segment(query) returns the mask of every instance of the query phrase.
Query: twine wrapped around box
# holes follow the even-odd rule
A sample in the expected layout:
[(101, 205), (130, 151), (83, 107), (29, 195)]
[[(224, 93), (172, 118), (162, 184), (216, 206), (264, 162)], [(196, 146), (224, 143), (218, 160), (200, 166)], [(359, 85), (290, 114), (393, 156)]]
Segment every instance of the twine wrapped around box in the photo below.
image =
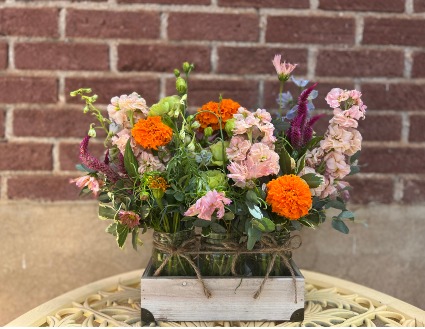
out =
[(254, 300), (260, 296), (264, 286), (274, 266), (277, 256), (281, 259), (290, 272), (294, 284), (295, 292), (295, 303), (297, 303), (297, 291), (295, 274), (286, 254), (287, 253), (297, 249), (303, 244), (299, 235), (295, 235), (291, 237), (282, 244), (280, 244), (270, 235), (264, 234), (259, 242), (260, 247), (253, 250), (249, 250), (245, 247), (235, 242), (224, 242), (220, 245), (208, 246), (208, 248), (202, 248), (199, 237), (195, 236), (185, 241), (178, 247), (173, 246), (171, 239), (166, 237), (168, 243), (154, 240), (153, 245), (154, 248), (166, 254), (165, 258), (161, 264), (152, 275), (159, 276), (163, 269), (173, 256), (178, 256), (183, 258), (188, 262), (195, 272), (199, 282), (201, 283), (205, 295), (208, 299), (213, 295), (206, 285), (202, 277), (200, 270), (190, 256), (192, 255), (211, 254), (222, 251), (226, 253), (235, 255), (232, 262), (232, 274), (237, 276), (236, 269), (236, 263), (240, 255), (245, 254), (270, 253), (272, 256), (267, 268), (266, 274), (261, 284), (253, 296)]

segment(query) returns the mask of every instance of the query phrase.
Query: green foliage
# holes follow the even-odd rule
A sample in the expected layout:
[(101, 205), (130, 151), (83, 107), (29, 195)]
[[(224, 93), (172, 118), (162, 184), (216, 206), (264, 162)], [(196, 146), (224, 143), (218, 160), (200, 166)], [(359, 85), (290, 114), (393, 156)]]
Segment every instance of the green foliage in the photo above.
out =
[(347, 234), (349, 233), (349, 229), (343, 221), (335, 217), (334, 217), (332, 221), (332, 227), (338, 231), (342, 233)]
[(322, 177), (318, 176), (313, 173), (309, 173), (302, 176), (301, 177), (309, 186), (311, 188), (316, 188), (320, 186), (320, 185), (323, 181)]
[(132, 148), (131, 149), (130, 138), (127, 142), (124, 155), (124, 165), (126, 170), (128, 174), (132, 179), (136, 179), (138, 176), (138, 164), (137, 159), (134, 154)]
[(121, 248), (123, 248), (129, 232), (129, 228), (126, 226), (120, 223), (117, 223), (117, 238), (116, 236), (118, 246)]
[(282, 144), (277, 151), (279, 155), (280, 159), (279, 160), (280, 168), (282, 172), (283, 175), (292, 174), (293, 172), (291, 165), (291, 157), (284, 146)]
[(104, 220), (114, 220), (118, 211), (114, 208), (111, 204), (99, 203), (98, 214), (99, 219)]

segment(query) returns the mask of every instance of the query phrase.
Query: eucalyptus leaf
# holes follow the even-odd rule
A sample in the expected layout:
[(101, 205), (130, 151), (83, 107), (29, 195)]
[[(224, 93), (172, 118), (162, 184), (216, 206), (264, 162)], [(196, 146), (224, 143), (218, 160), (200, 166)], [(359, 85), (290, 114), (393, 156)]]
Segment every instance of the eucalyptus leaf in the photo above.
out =
[(246, 194), (246, 200), (251, 203), (253, 204), (257, 204), (258, 203), (258, 199), (257, 195), (253, 190), (249, 190)]
[(136, 179), (138, 176), (138, 163), (137, 159), (134, 154), (132, 148), (131, 149), (130, 138), (127, 142), (124, 155), (124, 165), (126, 170), (128, 174), (131, 178)]
[(347, 234), (349, 233), (349, 229), (343, 221), (339, 219), (333, 219), (332, 222), (332, 227), (342, 233)]
[(199, 219), (199, 218), (194, 221), (193, 225), (199, 227), (209, 227), (211, 225), (211, 221), (203, 220), (205, 219)]
[(77, 164), (75, 167), (78, 171), (91, 173), (95, 173), (96, 171), (89, 168), (83, 164)]
[(340, 201), (336, 200), (330, 200), (325, 206), (326, 209), (331, 208), (339, 209), (340, 210), (346, 210), (346, 207), (344, 203)]
[(302, 176), (301, 177), (309, 186), (311, 188), (316, 188), (320, 186), (320, 185), (323, 181), (322, 177), (318, 176), (313, 173), (309, 173)]
[(126, 226), (120, 223), (118, 223), (117, 226), (117, 242), (119, 247), (122, 248), (123, 248), (124, 245), (129, 232), (129, 228)]
[(350, 166), (350, 171), (349, 175), (353, 175), (359, 173), (360, 171), (360, 167), (355, 165), (351, 165), (353, 166)]
[(261, 210), (258, 206), (251, 203), (247, 201), (246, 202), (247, 206), (250, 213), (253, 217), (259, 219), (263, 218), (263, 215)]
[(185, 198), (185, 194), (183, 192), (179, 191), (178, 191), (174, 193), (174, 197), (177, 201), (182, 202)]
[(256, 242), (260, 240), (262, 235), (262, 232), (258, 229), (257, 228), (250, 225), (250, 226), (248, 229), (247, 236), (248, 234), (247, 248), (248, 250), (252, 250)]
[(338, 219), (339, 218), (342, 219), (340, 218), (354, 219), (355, 216), (353, 212), (346, 210), (347, 211), (343, 211), (338, 215)]
[(216, 233), (225, 233), (227, 232), (226, 228), (219, 224), (215, 222), (212, 222), (211, 225), (211, 230)]
[(144, 205), (141, 207), (140, 214), (141, 219), (146, 219), (149, 214), (151, 209), (148, 205)]
[(357, 152), (353, 155), (350, 157), (350, 164), (352, 164), (359, 159), (361, 152), (362, 151), (359, 151)]

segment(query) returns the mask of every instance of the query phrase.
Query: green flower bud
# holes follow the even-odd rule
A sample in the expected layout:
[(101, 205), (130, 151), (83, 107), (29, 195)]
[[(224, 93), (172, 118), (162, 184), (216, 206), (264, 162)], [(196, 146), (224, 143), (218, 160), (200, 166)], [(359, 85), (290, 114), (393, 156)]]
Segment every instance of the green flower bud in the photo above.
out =
[(194, 121), (191, 125), (191, 128), (194, 129), (198, 129), (201, 125), (198, 121)]
[(144, 201), (148, 199), (149, 197), (149, 193), (145, 191), (143, 192), (141, 192), (139, 198), (140, 196), (140, 200)]
[(195, 145), (193, 141), (187, 146), (187, 148), (190, 152), (194, 152), (195, 150)]
[(176, 80), (176, 89), (179, 93), (180, 94), (185, 94), (187, 90), (187, 84), (185, 80), (183, 78), (179, 77)]
[(179, 96), (173, 95), (175, 96), (169, 96), (162, 99), (157, 103), (151, 106), (150, 110), (149, 111), (148, 116), (162, 116), (166, 114), (172, 110), (177, 108), (178, 109), (180, 105), (180, 100)]
[(204, 130), (204, 135), (206, 138), (210, 137), (213, 133), (213, 129), (210, 127), (206, 127)]
[(191, 67), (190, 63), (186, 62), (184, 62), (182, 66), (184, 72), (187, 74), (190, 72), (191, 68)]
[(155, 199), (162, 199), (162, 198), (164, 195), (164, 191), (160, 188), (154, 188), (156, 189), (152, 189), (152, 193)]
[(191, 142), (192, 138), (188, 135), (186, 135), (184, 140), (184, 144), (187, 145)]
[(223, 165), (224, 162), (228, 161), (226, 154), (226, 148), (229, 146), (230, 142), (226, 141), (220, 141), (210, 146), (210, 150), (212, 154), (212, 164), (218, 165), (219, 166)]
[(208, 185), (211, 190), (224, 191), (227, 187), (227, 180), (226, 175), (219, 170), (210, 170), (202, 173), (202, 177), (204, 178)]
[(230, 137), (233, 136), (233, 130), (235, 126), (235, 121), (237, 120), (233, 118), (228, 120), (227, 121), (225, 125), (225, 130)]
[(174, 69), (174, 74), (177, 79), (180, 75), (180, 71), (178, 69)]
[(96, 136), (96, 132), (94, 128), (93, 127), (94, 124), (91, 124), (88, 132), (88, 136), (95, 138)]

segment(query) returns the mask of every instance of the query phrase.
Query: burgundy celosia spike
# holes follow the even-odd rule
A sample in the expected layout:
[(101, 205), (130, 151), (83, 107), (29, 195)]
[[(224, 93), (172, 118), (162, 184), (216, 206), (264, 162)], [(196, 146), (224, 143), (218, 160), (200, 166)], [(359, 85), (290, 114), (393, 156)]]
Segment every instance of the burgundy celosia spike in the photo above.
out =
[(104, 160), (104, 162), (107, 166), (109, 163), (109, 149), (107, 149), (105, 153)]
[(124, 161), (124, 157), (120, 151), (118, 154), (118, 168), (120, 172), (127, 175), (127, 170), (126, 172)]
[(319, 114), (314, 116), (309, 120), (308, 125), (311, 129), (312, 127), (318, 120), (324, 116), (326, 115), (324, 114)]
[(88, 144), (91, 136), (86, 136), (83, 140), (80, 145), (80, 154), (79, 156), (82, 163), (90, 169), (98, 171), (106, 175), (108, 179), (112, 182), (116, 182), (119, 178), (118, 174), (111, 169), (107, 164), (103, 163), (94, 157), (89, 154), (88, 149)]
[[(298, 99), (298, 106), (297, 113), (296, 117), (292, 120), (290, 128), (288, 132), (288, 136), (290, 141), (293, 146), (297, 149), (304, 146), (311, 139), (312, 135), (312, 131), (310, 122), (311, 120), (307, 122), (308, 118), (308, 98), (310, 94), (314, 89), (318, 85), (315, 82), (314, 84), (302, 92)], [(318, 119), (315, 119), (314, 123)]]

